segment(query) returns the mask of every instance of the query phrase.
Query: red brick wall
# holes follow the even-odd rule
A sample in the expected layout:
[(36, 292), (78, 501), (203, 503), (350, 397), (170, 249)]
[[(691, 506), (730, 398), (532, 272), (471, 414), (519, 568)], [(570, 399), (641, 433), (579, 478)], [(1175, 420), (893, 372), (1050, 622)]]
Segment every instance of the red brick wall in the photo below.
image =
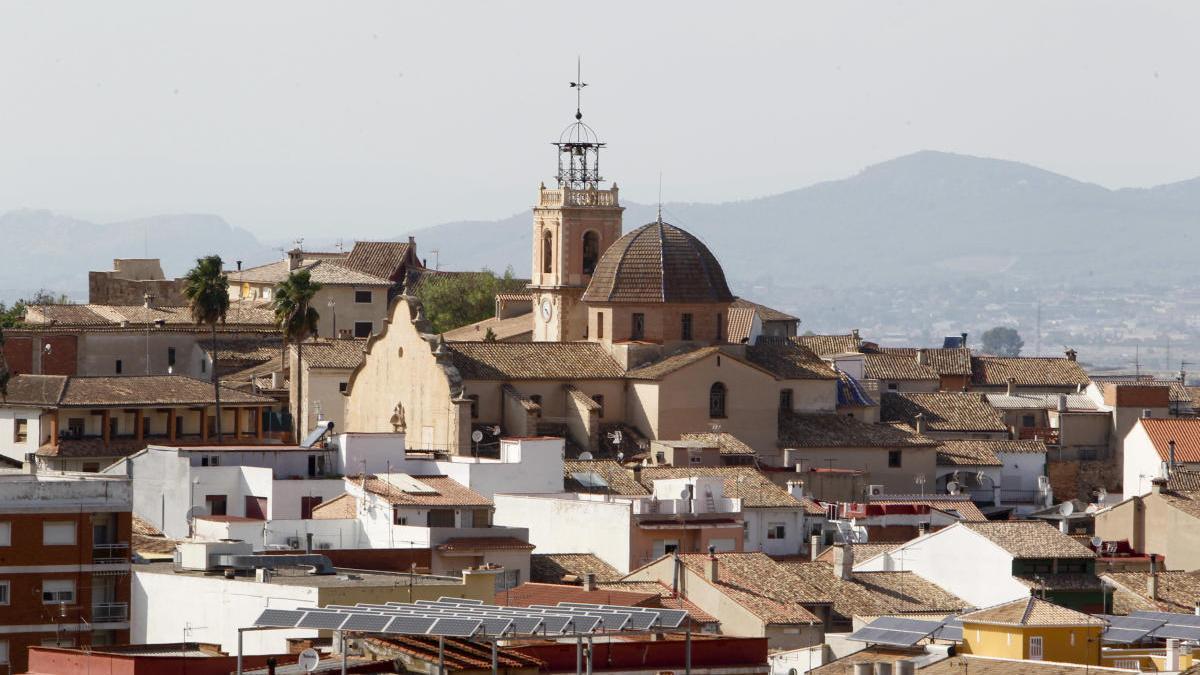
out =
[(12, 374), (31, 374), (33, 367), (32, 355), (33, 347), (33, 340), (28, 337), (19, 337), (5, 336), (3, 350), (6, 362)]
[[(190, 675), (227, 675), (236, 669), (236, 656), (183, 658), (175, 656), (154, 656), (98, 653), (89, 655), (77, 650), (37, 647), (29, 652), (28, 670), (47, 675), (74, 675), (78, 673), (102, 673), (106, 675), (159, 675), (169, 673), (186, 673)], [(245, 655), (243, 659), (243, 669), (255, 669), (265, 667), (268, 655)], [(276, 657), (279, 665), (294, 663), (297, 659), (292, 656), (282, 655)], [(12, 672), (21, 672), (14, 668)]]
[(51, 345), (51, 350), (49, 354), (45, 353), (44, 346), (41, 358), (42, 374), (55, 375), (75, 375), (77, 371), (77, 335), (47, 335), (42, 338), (43, 345)]
[[(594, 669), (599, 670), (632, 669), (637, 670), (662, 669), (682, 669), (685, 662), (685, 641), (679, 640), (653, 641), (647, 639), (627, 642), (594, 643)], [(766, 666), (768, 650), (766, 638), (740, 638), (724, 637), (712, 639), (696, 637), (692, 640), (692, 668), (707, 668), (745, 666)], [(517, 652), (548, 662), (546, 671), (555, 672), (571, 671), (575, 668), (576, 646), (573, 642), (509, 647)]]

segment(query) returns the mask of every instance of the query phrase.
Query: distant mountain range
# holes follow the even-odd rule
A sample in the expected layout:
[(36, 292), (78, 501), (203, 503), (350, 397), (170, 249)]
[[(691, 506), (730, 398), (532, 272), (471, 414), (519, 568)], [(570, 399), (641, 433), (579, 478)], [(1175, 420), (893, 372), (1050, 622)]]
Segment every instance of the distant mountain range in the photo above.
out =
[[(871, 166), (854, 176), (765, 197), (725, 203), (665, 203), (664, 218), (700, 236), (717, 254), (736, 292), (750, 287), (877, 284), (902, 285), (912, 282), (950, 282), (963, 276), (1011, 279), (1021, 283), (1072, 281), (1116, 286), (1149, 279), (1171, 284), (1196, 279), (1200, 217), (1200, 178), (1146, 189), (1108, 189), (1016, 162), (924, 151)], [(182, 273), (198, 255), (216, 250), (228, 261), (240, 259), (250, 266), (279, 255), (247, 231), (210, 215), (157, 216), (135, 221), (96, 224), (43, 211), (14, 211), (0, 216), (0, 238), (17, 243), (0, 268), (0, 300), (40, 287), (86, 295), (86, 271), (110, 268), (112, 258), (141, 256), (147, 235), (151, 257), (161, 257), (168, 275)], [(500, 220), (446, 223), (414, 231), (421, 256), (435, 250), (444, 269), (514, 268), (519, 277), (529, 273), (531, 213), (523, 212)], [(654, 206), (626, 203), (625, 224), (627, 230), (654, 219)]]
[(0, 267), (0, 302), (11, 302), (31, 295), (40, 289), (69, 294), (75, 300), (86, 301), (88, 270), (111, 270), (113, 258), (143, 258), (144, 252), (161, 260), (167, 276), (180, 276), (194, 264), (197, 257), (215, 252), (221, 255), (231, 267), (239, 259), (252, 266), (278, 257), (278, 252), (263, 244), (249, 231), (234, 227), (215, 215), (165, 215), (111, 223), (94, 223), (42, 210), (18, 210), (0, 214), (0, 241), (7, 242)]
[[(786, 286), (884, 284), (946, 280), (961, 277), (1006, 275), (1023, 282), (1083, 281), (1100, 285), (1121, 285), (1152, 276), (1169, 283), (1196, 277), (1200, 223), (1200, 178), (1146, 189), (1111, 190), (1016, 162), (924, 151), (868, 167), (857, 175), (762, 198), (716, 204), (666, 203), (663, 217), (702, 238), (715, 252), (735, 289), (774, 284)], [(445, 266), (461, 269), (513, 267), (520, 274), (530, 266), (531, 216), (527, 211), (501, 220), (447, 223), (415, 232), (421, 252), (437, 249)], [(654, 219), (654, 207), (626, 203), (625, 224), (627, 230)]]

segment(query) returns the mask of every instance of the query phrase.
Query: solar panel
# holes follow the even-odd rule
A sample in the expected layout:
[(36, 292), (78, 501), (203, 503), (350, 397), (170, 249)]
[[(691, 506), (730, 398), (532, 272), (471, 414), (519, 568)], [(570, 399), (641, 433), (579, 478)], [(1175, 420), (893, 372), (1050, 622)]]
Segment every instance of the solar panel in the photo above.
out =
[(304, 616), (304, 612), (291, 610), (269, 609), (265, 609), (255, 622), (255, 626), (266, 627), (284, 627), (288, 628), (295, 627), (297, 622)]
[(492, 636), (499, 636), (507, 634), (512, 630), (513, 624), (513, 620), (502, 617), (496, 617), (482, 616), (478, 618), (482, 624), (482, 632), (487, 635)]
[(658, 614), (659, 618), (659, 626), (666, 628), (678, 628), (689, 616), (688, 612), (684, 610), (664, 609), (653, 609), (652, 612)]
[(885, 616), (878, 618), (870, 623), (871, 627), (876, 628), (914, 632), (921, 632), (927, 634), (933, 632), (943, 624), (939, 621), (920, 620), (902, 617)]
[(1131, 613), (1129, 617), (1161, 620), (1163, 623), (1177, 625), (1200, 626), (1200, 615), (1162, 612), (1140, 610)]
[(436, 620), (436, 622), (429, 630), (427, 634), (451, 637), (470, 637), (476, 634), (481, 628), (481, 622), (476, 620), (453, 618), (441, 618)]
[(929, 636), (943, 627), (943, 622), (912, 619), (901, 617), (879, 617), (874, 621), (850, 635), (849, 639), (858, 641), (896, 646), (912, 646)]
[(1150, 635), (1156, 638), (1169, 639), (1173, 638), (1196, 642), (1200, 642), (1200, 627), (1194, 626), (1167, 624), (1153, 631)]
[(313, 429), (300, 446), (306, 448), (311, 448), (327, 433), (331, 431), (334, 425), (332, 420)]
[(411, 616), (395, 616), (382, 632), (391, 633), (413, 635), (419, 635), (426, 634), (436, 621), (430, 618)]
[(486, 604), (481, 600), (466, 598), (460, 598), (444, 596), (439, 598), (438, 602), (450, 602), (462, 604), (481, 605)]
[(1099, 615), (1093, 615), (1103, 619), (1109, 623), (1102, 636), (1102, 641), (1120, 644), (1131, 644), (1145, 639), (1152, 632), (1166, 623), (1162, 619), (1137, 616)]
[(949, 616), (944, 620), (939, 628), (933, 632), (932, 637), (944, 640), (961, 642), (963, 639), (963, 626), (960, 618), (956, 616)]
[(296, 627), (301, 628), (308, 628), (330, 630), (336, 630), (340, 628), (342, 623), (346, 621), (349, 615), (335, 612), (306, 612), (303, 618), (297, 622)]
[(393, 620), (390, 616), (374, 614), (359, 614), (352, 614), (342, 627), (342, 630), (353, 630), (369, 632), (381, 632), (388, 626), (389, 622)]

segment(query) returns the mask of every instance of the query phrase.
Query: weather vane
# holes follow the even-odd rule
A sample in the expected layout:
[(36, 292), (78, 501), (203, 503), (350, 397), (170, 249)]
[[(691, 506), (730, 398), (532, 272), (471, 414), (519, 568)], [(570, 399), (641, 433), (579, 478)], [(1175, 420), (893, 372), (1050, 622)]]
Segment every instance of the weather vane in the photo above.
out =
[(570, 83), (570, 87), (575, 88), (577, 92), (577, 109), (575, 117), (577, 120), (581, 120), (582, 116), (581, 109), (581, 97), (582, 89), (587, 86), (587, 83), (582, 80), (581, 73), (581, 57), (577, 57), (577, 80)]

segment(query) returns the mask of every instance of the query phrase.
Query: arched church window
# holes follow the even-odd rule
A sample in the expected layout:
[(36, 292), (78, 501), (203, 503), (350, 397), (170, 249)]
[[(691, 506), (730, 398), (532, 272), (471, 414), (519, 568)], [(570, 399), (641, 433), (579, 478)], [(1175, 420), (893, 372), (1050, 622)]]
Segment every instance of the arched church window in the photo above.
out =
[(582, 250), (582, 256), (583, 260), (582, 269), (583, 274), (589, 275), (593, 274), (600, 254), (599, 247), (599, 239), (598, 234), (594, 231), (588, 231), (583, 235)]
[(720, 382), (715, 382), (710, 389), (710, 402), (709, 400), (710, 409), (709, 418), (726, 418), (726, 407), (727, 391), (725, 385)]

